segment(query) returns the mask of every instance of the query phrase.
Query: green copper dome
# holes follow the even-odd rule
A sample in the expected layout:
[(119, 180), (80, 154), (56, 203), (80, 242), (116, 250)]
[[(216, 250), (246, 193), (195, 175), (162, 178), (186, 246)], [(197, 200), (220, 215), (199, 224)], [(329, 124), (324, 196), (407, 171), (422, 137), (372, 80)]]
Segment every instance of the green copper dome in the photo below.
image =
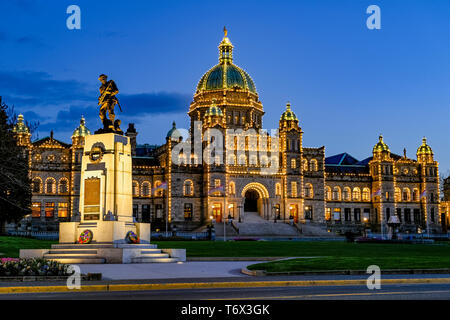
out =
[(86, 136), (91, 134), (90, 130), (85, 126), (85, 119), (83, 116), (80, 120), (80, 124), (74, 131), (72, 137), (86, 137)]
[(257, 94), (255, 85), (249, 74), (239, 67), (233, 64), (233, 60), (232, 56), (233, 46), (228, 38), (226, 29), (224, 29), (225, 35), (219, 46), (219, 50), (220, 54), (219, 59), (219, 64), (215, 66), (203, 75), (197, 86), (197, 92), (237, 88), (243, 90), (245, 90)]
[(166, 136), (166, 139), (170, 138), (171, 139), (174, 141), (179, 141), (180, 138), (182, 138), (182, 135), (180, 131), (176, 128), (176, 125), (175, 120), (172, 125), (172, 127), (168, 132)]
[(385, 151), (390, 152), (390, 150), (388, 146), (384, 143), (382, 135), (379, 136), (379, 141), (373, 148), (373, 153), (377, 152), (381, 152)]
[(223, 117), (223, 113), (221, 109), (220, 108), (216, 106), (215, 101), (213, 101), (213, 103), (206, 112), (205, 115), (206, 117), (210, 116), (214, 116)]
[(292, 112), (290, 103), (287, 103), (286, 106), (286, 110), (281, 116), (280, 121), (284, 121), (297, 120), (298, 122), (298, 119), (294, 112)]
[(23, 134), (23, 133), (27, 134), (29, 133), (29, 129), (24, 122), (24, 118), (22, 114), (20, 114), (18, 115), (17, 124), (14, 126), (13, 131), (13, 132), (19, 134)]
[(422, 141), (423, 141), (421, 146), (419, 147), (417, 151), (417, 155), (422, 155), (424, 154), (429, 155), (433, 155), (433, 153), (431, 148), (428, 144), (427, 146), (427, 141), (425, 137), (424, 137)]

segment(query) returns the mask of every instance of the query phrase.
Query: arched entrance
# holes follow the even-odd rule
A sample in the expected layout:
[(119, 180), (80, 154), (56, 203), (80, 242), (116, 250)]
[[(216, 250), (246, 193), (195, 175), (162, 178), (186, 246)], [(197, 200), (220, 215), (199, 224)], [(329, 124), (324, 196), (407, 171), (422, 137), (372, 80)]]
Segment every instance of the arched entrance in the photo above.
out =
[(249, 190), (245, 192), (244, 211), (247, 212), (257, 212), (258, 210), (258, 203), (259, 195), (257, 191), (253, 190)]
[(270, 212), (269, 198), (269, 194), (265, 186), (260, 183), (253, 182), (246, 185), (243, 189), (241, 194), (243, 203), (243, 212), (257, 212), (259, 216), (264, 217), (262, 218), (268, 219)]

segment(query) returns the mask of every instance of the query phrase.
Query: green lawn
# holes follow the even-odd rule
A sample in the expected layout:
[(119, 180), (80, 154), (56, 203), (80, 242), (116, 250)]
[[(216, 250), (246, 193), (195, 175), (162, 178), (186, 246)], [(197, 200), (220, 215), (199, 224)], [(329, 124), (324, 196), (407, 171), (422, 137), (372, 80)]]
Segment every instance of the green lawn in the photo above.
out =
[(57, 243), (57, 241), (50, 241), (40, 240), (28, 238), (18, 237), (0, 236), (0, 258), (11, 257), (15, 257), (15, 258), (19, 257), (19, 249), (31, 249), (50, 248), (52, 244)]
[(421, 244), (364, 244), (341, 242), (330, 242), (268, 241), (211, 242), (207, 241), (163, 241), (154, 243), (160, 248), (187, 248), (187, 257), (318, 257), (310, 259), (296, 259), (284, 261), (261, 263), (250, 266), (249, 269), (258, 270), (265, 270), (269, 272), (289, 271), (326, 270), (364, 270), (370, 265), (374, 264), (383, 269), (424, 268), (450, 268), (450, 243), (442, 243), (429, 245)]
[[(159, 248), (186, 248), (188, 257), (318, 257), (309, 259), (296, 259), (285, 261), (262, 263), (250, 266), (249, 269), (265, 270), (270, 272), (283, 271), (332, 270), (366, 269), (370, 265), (374, 264), (379, 266), (383, 269), (408, 268), (450, 268), (450, 243), (441, 243), (429, 245), (421, 244), (414, 245), (410, 244), (362, 244), (342, 242), (302, 241), (231, 241), (227, 242), (217, 241), (154, 241), (153, 244), (157, 244)], [(0, 253), (3, 253), (2, 257), (18, 257), (19, 249), (34, 248), (49, 248), (56, 241), (45, 241), (16, 237), (0, 237)]]

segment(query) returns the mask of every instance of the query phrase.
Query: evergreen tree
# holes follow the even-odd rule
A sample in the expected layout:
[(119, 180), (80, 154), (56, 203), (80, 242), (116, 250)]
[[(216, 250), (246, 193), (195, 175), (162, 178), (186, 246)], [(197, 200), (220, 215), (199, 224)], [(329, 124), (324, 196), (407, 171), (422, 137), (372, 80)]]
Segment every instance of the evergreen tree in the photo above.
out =
[(19, 147), (16, 142), (13, 131), (12, 132), (15, 120), (10, 108), (1, 102), (0, 96), (0, 233), (6, 222), (17, 222), (27, 214), (30, 213), (31, 201), (31, 186), (28, 174), (28, 155), (26, 151), (23, 147)]

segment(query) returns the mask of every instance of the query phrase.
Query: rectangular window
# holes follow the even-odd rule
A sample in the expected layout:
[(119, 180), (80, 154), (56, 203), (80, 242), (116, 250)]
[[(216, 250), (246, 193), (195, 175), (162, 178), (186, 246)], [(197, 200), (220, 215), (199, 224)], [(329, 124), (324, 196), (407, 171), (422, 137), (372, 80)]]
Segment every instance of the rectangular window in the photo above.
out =
[(405, 223), (411, 223), (411, 209), (407, 208), (405, 209), (404, 210), (404, 217)]
[(61, 203), (58, 203), (58, 217), (61, 218), (67, 218), (68, 216), (68, 203), (63, 202), (59, 202)]
[(184, 219), (187, 221), (191, 221), (193, 217), (193, 207), (192, 203), (185, 203), (184, 206)]
[(420, 224), (421, 222), (421, 220), (420, 209), (414, 209), (413, 212), (414, 217), (414, 221), (416, 224)]
[(45, 205), (45, 217), (52, 218), (50, 217), (54, 217), (55, 207), (55, 203), (53, 202), (47, 202)]
[(404, 221), (402, 219), (402, 212), (401, 208), (397, 208), (396, 210), (396, 214), (398, 217), (400, 222)]
[(291, 183), (291, 196), (293, 197), (297, 197), (297, 182), (293, 181)]
[(32, 217), (37, 218), (39, 218), (41, 215), (41, 203), (39, 202), (33, 202), (32, 205)]
[(351, 208), (345, 208), (344, 211), (345, 221), (347, 222), (351, 221)]
[(133, 216), (136, 220), (138, 217), (138, 206), (137, 204), (133, 204)]
[(341, 219), (341, 208), (334, 208), (333, 213), (333, 217), (335, 221), (340, 221)]
[(330, 221), (331, 219), (331, 208), (326, 208), (325, 213), (325, 219), (326, 221)]
[(304, 213), (305, 219), (310, 220), (312, 220), (313, 216), (313, 210), (312, 206), (305, 206), (305, 207)]
[(142, 222), (145, 223), (149, 223), (150, 221), (150, 205), (146, 204), (142, 205)]
[(355, 208), (354, 211), (354, 221), (359, 222), (361, 221), (361, 209), (359, 208)]
[(162, 205), (160, 204), (156, 204), (156, 217), (157, 219), (161, 219), (163, 214), (162, 209)]

